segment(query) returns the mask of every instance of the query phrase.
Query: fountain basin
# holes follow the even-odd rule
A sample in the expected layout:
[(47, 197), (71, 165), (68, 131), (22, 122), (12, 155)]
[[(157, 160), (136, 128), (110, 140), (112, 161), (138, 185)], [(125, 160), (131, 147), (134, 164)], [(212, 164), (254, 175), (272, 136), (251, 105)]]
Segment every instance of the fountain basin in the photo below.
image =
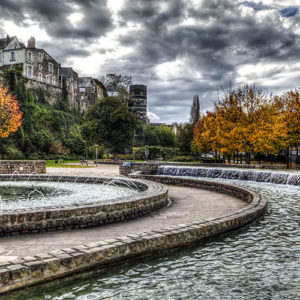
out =
[[(108, 224), (127, 220), (148, 214), (167, 205), (168, 201), (168, 189), (163, 185), (142, 180), (121, 180), (112, 179), (116, 187), (124, 186), (125, 182), (141, 192), (128, 196), (120, 196), (99, 200), (96, 196), (91, 198), (86, 192), (87, 200), (81, 199), (77, 202), (60, 205), (56, 202), (55, 205), (47, 205), (41, 206), (37, 205), (29, 207), (22, 207), (15, 209), (4, 209), (1, 206), (0, 219), (0, 236), (35, 233), (50, 231), (74, 229)], [(5, 175), (0, 175), (0, 183), (7, 182), (8, 186), (11, 181), (16, 182), (23, 181), (27, 182), (31, 181), (44, 183), (45, 182), (53, 183), (58, 182), (71, 183), (80, 185), (87, 184), (87, 191), (95, 186), (108, 182), (111, 178), (101, 177), (48, 176), (46, 175), (35, 175), (31, 176), (25, 175), (17, 175), (13, 176)], [(80, 197), (85, 197), (83, 193)]]
[(89, 244), (60, 250), (33, 256), (25, 257), (21, 257), (14, 261), (7, 262), (2, 264), (2, 276), (0, 279), (0, 293), (4, 293), (71, 275), (75, 276), (81, 272), (85, 272), (89, 270), (93, 272), (97, 268), (111, 268), (111, 266), (125, 260), (131, 259), (135, 260), (136, 257), (149, 255), (162, 252), (174, 248), (185, 246), (220, 234), (242, 226), (260, 217), (265, 213), (267, 205), (267, 201), (249, 190), (222, 183), (195, 180), (187, 178), (179, 179), (174, 177), (156, 176), (137, 174), (131, 175), (141, 178), (145, 178), (170, 184), (212, 190), (235, 196), (248, 203), (247, 206), (223, 217), (188, 223), (164, 228), (164, 229), (142, 232), (125, 236), (119, 236), (115, 239), (103, 240)]

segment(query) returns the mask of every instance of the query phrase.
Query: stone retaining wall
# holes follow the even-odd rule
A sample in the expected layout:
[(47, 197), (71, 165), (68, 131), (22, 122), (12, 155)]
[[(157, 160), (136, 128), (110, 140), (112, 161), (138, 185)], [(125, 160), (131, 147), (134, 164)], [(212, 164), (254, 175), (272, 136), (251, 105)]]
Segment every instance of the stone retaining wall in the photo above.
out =
[(30, 174), (34, 172), (39, 173), (37, 174), (42, 174), (46, 173), (46, 161), (44, 160), (30, 161), (7, 160), (0, 160), (0, 174), (11, 174), (15, 173), (24, 174)]
[[(0, 217), (0, 236), (4, 236), (43, 232), (48, 231), (65, 230), (83, 228), (108, 224), (124, 221), (148, 214), (167, 205), (168, 201), (168, 189), (164, 186), (151, 182), (147, 182), (139, 180), (132, 181), (143, 191), (136, 195), (113, 199), (104, 204), (100, 202), (96, 202), (77, 205), (59, 206), (39, 208), (31, 208), (15, 210), (1, 210)], [(106, 178), (91, 177), (53, 176), (34, 176), (30, 180), (51, 181), (56, 181), (83, 182), (87, 183), (97, 180), (100, 184), (108, 179)], [(27, 180), (28, 176), (15, 176), (13, 180)], [(0, 175), (0, 180), (10, 180), (10, 176)]]
[[(151, 231), (138, 234), (125, 236), (115, 239), (98, 242), (92, 244), (75, 247), (32, 257), (24, 257), (17, 260), (0, 264), (0, 293), (3, 293), (56, 279), (64, 276), (73, 275), (77, 273), (95, 268), (102, 268), (130, 258), (134, 258), (141, 256), (149, 255), (167, 250), (171, 248), (183, 246), (195, 242), (203, 240), (242, 226), (260, 217), (265, 213), (267, 206), (267, 202), (256, 194), (245, 189), (215, 182), (208, 182), (189, 179), (179, 180), (177, 178), (176, 185), (180, 185), (205, 188), (236, 196), (248, 202), (249, 205), (227, 216), (205, 221), (179, 225), (157, 231)], [(143, 175), (142, 177), (170, 183), (174, 183), (173, 178), (151, 178)], [(134, 176), (138, 177), (141, 175), (135, 174)]]
[(261, 169), (285, 169), (285, 166), (275, 165), (241, 164), (234, 164), (212, 163), (189, 163), (167, 162), (161, 162), (155, 161), (151, 162), (119, 162), (119, 170), (120, 174), (127, 177), (130, 173), (140, 171), (146, 174), (156, 174), (158, 166), (187, 166), (195, 167), (230, 168), (238, 168)]

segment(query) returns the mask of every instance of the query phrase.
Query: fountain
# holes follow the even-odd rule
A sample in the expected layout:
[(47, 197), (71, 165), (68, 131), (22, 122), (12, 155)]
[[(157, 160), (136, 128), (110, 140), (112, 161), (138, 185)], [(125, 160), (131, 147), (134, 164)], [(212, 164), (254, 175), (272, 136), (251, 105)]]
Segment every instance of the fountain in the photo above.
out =
[(133, 180), (102, 177), (46, 176), (35, 173), (28, 175), (22, 175), (15, 173), (11, 175), (0, 175), (0, 220), (1, 224), (0, 231), (0, 236), (34, 233), (47, 231), (82, 228), (107, 224), (126, 220), (147, 214), (168, 205), (168, 193), (167, 188), (159, 184), (140, 180)]
[(214, 178), (228, 179), (235, 180), (251, 181), (262, 182), (267, 182), (277, 184), (284, 184), (300, 186), (300, 173), (298, 172), (293, 173), (281, 171), (277, 172), (271, 171), (264, 171), (249, 169), (237, 169), (201, 167), (177, 166), (160, 166), (157, 170), (157, 175), (174, 176)]

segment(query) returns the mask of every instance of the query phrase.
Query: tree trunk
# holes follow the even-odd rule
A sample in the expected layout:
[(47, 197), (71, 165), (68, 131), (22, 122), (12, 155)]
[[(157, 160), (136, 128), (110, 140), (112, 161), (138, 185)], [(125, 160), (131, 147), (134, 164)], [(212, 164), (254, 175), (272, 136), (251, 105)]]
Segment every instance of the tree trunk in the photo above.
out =
[(250, 153), (246, 153), (245, 156), (246, 164), (250, 164), (251, 160), (251, 154)]
[(290, 165), (289, 150), (289, 146), (286, 150), (286, 168), (289, 169), (290, 169)]

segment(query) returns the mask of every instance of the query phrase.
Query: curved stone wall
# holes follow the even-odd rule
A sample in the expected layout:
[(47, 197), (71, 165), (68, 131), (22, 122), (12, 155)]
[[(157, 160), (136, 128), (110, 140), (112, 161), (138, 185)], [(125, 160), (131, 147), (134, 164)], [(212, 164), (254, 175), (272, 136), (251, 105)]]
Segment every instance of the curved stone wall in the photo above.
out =
[(129, 236), (119, 237), (117, 239), (98, 242), (92, 244), (75, 247), (32, 257), (24, 257), (14, 261), (3, 263), (0, 272), (0, 293), (6, 293), (6, 292), (45, 282), (66, 276), (72, 275), (95, 268), (103, 268), (111, 265), (126, 259), (149, 255), (173, 248), (182, 246), (209, 238), (242, 226), (260, 217), (265, 213), (267, 206), (267, 202), (255, 193), (246, 189), (224, 184), (188, 179), (177, 179), (175, 183), (174, 178), (133, 174), (134, 177), (145, 178), (169, 184), (173, 184), (207, 189), (235, 196), (249, 203), (246, 207), (226, 216), (214, 219), (175, 226), (158, 231), (151, 231)]
[[(127, 220), (148, 214), (167, 205), (168, 201), (168, 191), (166, 187), (152, 182), (148, 182), (141, 180), (131, 180), (137, 185), (142, 192), (132, 196), (113, 199), (107, 203), (103, 204), (96, 202), (86, 204), (62, 206), (58, 206), (38, 208), (14, 210), (1, 210), (0, 215), (0, 236), (6, 236), (20, 234), (36, 233), (48, 231), (75, 229), (108, 224)], [(54, 181), (85, 182), (85, 183), (97, 181), (100, 185), (109, 178), (93, 177), (53, 176), (32, 175), (31, 180), (48, 181)], [(28, 176), (19, 175), (13, 177), (13, 180), (27, 180)], [(11, 180), (12, 176), (0, 175), (0, 181)]]

